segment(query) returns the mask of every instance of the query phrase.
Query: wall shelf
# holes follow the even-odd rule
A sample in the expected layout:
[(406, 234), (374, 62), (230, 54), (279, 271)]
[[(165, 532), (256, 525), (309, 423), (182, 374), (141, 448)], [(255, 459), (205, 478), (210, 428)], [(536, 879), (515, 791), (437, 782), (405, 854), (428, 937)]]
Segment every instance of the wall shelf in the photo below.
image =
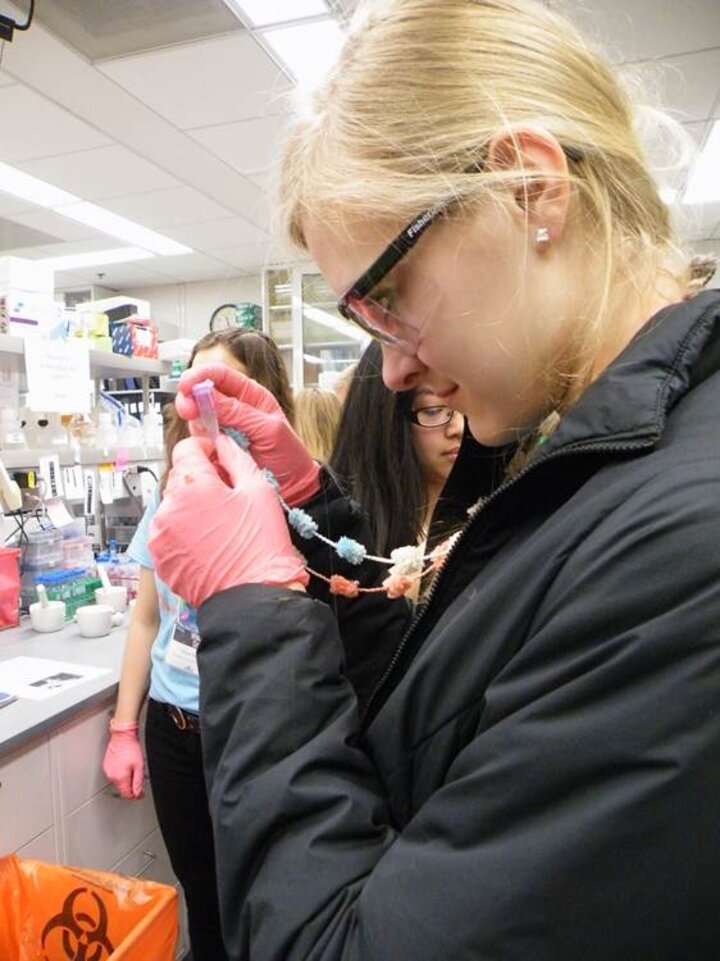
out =
[[(91, 376), (95, 378), (132, 377), (140, 377), (169, 374), (171, 369), (171, 362), (152, 360), (89, 349)], [(24, 338), (5, 334), (0, 334), (0, 359), (3, 369), (22, 372), (24, 368)]]
[[(103, 450), (95, 448), (81, 448), (76, 451), (69, 448), (59, 448), (12, 450), (0, 450), (0, 457), (8, 470), (28, 470), (37, 468), (40, 457), (58, 455), (60, 466), (67, 467), (75, 465), (90, 466), (115, 462), (119, 449), (113, 448)], [(129, 463), (144, 463), (164, 460), (164, 451), (162, 447), (136, 447), (122, 450)]]

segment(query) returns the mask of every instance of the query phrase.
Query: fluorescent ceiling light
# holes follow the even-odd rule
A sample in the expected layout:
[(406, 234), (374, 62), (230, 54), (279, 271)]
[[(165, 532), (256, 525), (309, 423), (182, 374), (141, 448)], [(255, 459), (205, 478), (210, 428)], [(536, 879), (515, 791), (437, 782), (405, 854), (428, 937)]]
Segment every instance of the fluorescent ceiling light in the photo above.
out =
[(90, 202), (81, 201), (67, 206), (53, 208), (55, 212), (74, 221), (88, 225), (99, 231), (129, 242), (161, 255), (175, 255), (193, 253), (192, 249)]
[(241, 12), (245, 13), (254, 26), (267, 26), (273, 24), (298, 20), (323, 14), (327, 15), (329, 11), (325, 0), (229, 0), (231, 6), (238, 8)]
[(0, 191), (20, 198), (43, 207), (50, 207), (77, 202), (79, 198), (46, 182), (27, 174), (16, 168), (0, 162)]
[(149, 259), (153, 259), (154, 255), (148, 251), (135, 247), (125, 247), (72, 255), (68, 255), (42, 259), (37, 262), (56, 271), (77, 269), (81, 268), (131, 262)]
[(192, 253), (192, 249), (151, 230), (115, 214), (44, 181), (29, 175), (10, 165), (0, 162), (0, 192), (15, 196), (52, 211), (60, 215), (92, 227), (102, 232), (161, 255), (174, 255)]
[(720, 169), (720, 120), (716, 120), (713, 125), (705, 143), (691, 170), (683, 198), (683, 204), (707, 204), (720, 202), (720, 177), (717, 173)]
[(363, 344), (367, 343), (371, 338), (360, 329), (338, 317), (337, 317), (322, 309), (308, 306), (303, 306), (303, 315), (308, 319), (320, 324), (349, 339), (355, 340)]
[(296, 80), (304, 86), (315, 87), (322, 81), (336, 61), (344, 42), (344, 35), (337, 21), (329, 19), (262, 31), (260, 35), (268, 46), (286, 65)]

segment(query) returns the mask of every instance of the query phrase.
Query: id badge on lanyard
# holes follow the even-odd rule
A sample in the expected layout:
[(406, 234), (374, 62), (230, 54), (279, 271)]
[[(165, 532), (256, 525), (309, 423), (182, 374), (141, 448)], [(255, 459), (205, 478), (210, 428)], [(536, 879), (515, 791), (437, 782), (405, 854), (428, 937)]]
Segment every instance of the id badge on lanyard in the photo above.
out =
[(181, 600), (178, 615), (165, 656), (165, 663), (188, 674), (198, 677), (197, 656), (197, 651), (200, 641), (200, 637), (197, 622), (196, 610), (185, 602)]

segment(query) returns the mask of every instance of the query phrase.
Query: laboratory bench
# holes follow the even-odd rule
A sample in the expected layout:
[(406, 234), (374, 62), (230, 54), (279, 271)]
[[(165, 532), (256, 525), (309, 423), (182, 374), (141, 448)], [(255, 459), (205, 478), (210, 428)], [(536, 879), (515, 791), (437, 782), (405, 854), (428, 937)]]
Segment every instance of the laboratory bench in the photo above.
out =
[[(102, 674), (38, 702), (19, 698), (0, 709), (0, 854), (16, 852), (18, 856), (99, 869), (177, 885), (159, 830), (147, 781), (145, 796), (137, 801), (124, 801), (102, 773), (102, 761), (108, 737), (108, 721), (113, 712), (128, 623), (113, 629), (109, 635), (99, 638), (82, 638), (76, 625), (70, 622), (62, 631), (45, 634), (34, 633), (26, 616), (18, 627), (0, 632), (0, 690), (3, 690), (3, 662), (16, 657), (39, 658), (107, 670)], [(183, 957), (187, 949), (185, 914), (180, 897), (181, 929), (177, 957)]]

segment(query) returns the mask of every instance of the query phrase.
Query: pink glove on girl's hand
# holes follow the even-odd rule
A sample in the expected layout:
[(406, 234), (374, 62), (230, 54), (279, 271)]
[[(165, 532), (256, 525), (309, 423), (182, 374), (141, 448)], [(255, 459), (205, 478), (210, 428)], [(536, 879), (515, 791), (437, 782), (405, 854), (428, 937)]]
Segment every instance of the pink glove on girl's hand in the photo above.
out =
[(183, 419), (190, 422), (191, 433), (201, 435), (202, 427), (196, 422), (199, 412), (191, 391), (200, 382), (211, 379), (216, 388), (212, 393), (219, 425), (242, 432), (249, 438), (251, 455), (259, 467), (268, 469), (278, 481), (284, 499), (291, 507), (306, 503), (320, 488), (319, 469), (292, 428), (275, 398), (266, 388), (237, 371), (223, 364), (211, 364), (186, 370), (180, 379), (176, 401), (177, 411)]
[(138, 737), (138, 724), (134, 722), (122, 723), (111, 719), (110, 726), (111, 734), (103, 762), (103, 773), (116, 788), (123, 799), (138, 799), (143, 796), (144, 774), (144, 759)]
[(248, 583), (306, 586), (309, 577), (292, 544), (284, 515), (276, 493), (250, 456), (229, 437), (221, 435), (215, 445), (200, 437), (192, 437), (177, 443), (173, 453), (173, 465), (162, 501), (152, 521), (149, 548), (158, 575), (172, 590), (197, 607), (210, 596), (228, 588)]

